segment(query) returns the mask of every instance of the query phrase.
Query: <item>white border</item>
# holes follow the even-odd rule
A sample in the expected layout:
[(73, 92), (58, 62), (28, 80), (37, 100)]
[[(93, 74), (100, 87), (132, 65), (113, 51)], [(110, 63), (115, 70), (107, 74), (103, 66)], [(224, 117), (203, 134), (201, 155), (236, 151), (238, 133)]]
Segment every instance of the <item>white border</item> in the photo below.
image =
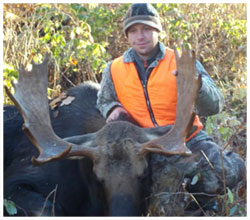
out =
[[(1, 43), (0, 48), (0, 70), (2, 74), (3, 72), (3, 12), (3, 4), (6, 3), (135, 3), (135, 0), (115, 1), (107, 0), (99, 1), (81, 0), (67, 1), (63, 0), (59, 1), (53, 0), (26, 0), (22, 1), (18, 0), (2, 0), (0, 7), (0, 16), (1, 14), (0, 22), (1, 28), (0, 39)], [(8, 219), (17, 218), (17, 217), (3, 217), (3, 124), (2, 126), (3, 118), (3, 78), (0, 79), (1, 90), (0, 95), (1, 99), (0, 110), (0, 117), (1, 117), (0, 121), (1, 125), (0, 132), (0, 162), (1, 160), (0, 167), (0, 189), (0, 219)], [(141, 3), (145, 2), (156, 3), (247, 3), (247, 20), (249, 20), (249, 13), (250, 8), (249, 4), (246, 0), (240, 1), (242, 0), (216, 0), (205, 0), (207, 1), (201, 0), (184, 1), (179, 0), (153, 1), (155, 0), (147, 1), (136, 0), (136, 2)], [(207, 218), (225, 219), (230, 218), (228, 217), (168, 217), (146, 217), (144, 218), (159, 219), (166, 219), (173, 218), (178, 219), (182, 218), (189, 219), (209, 219)], [(250, 194), (248, 191), (247, 196), (247, 217), (231, 217), (230, 220), (239, 219), (249, 219), (250, 201)], [(72, 219), (72, 217), (28, 217), (28, 219), (60, 219)], [(74, 219), (109, 219), (112, 217), (74, 217)], [(250, 82), (249, 76), (247, 77), (247, 112), (248, 112), (250, 105), (248, 97), (249, 95), (249, 90), (248, 86)], [(249, 146), (249, 129), (247, 129), (247, 146)], [(247, 187), (249, 190), (249, 175), (247, 175)], [(129, 219), (134, 219), (142, 218), (144, 217), (130, 217)], [(250, 153), (248, 148), (247, 153), (247, 158), (249, 158)], [(23, 219), (27, 220), (27, 217), (18, 217), (19, 219)], [(247, 58), (247, 63), (250, 63), (249, 55)], [(119, 217), (119, 219), (128, 219), (127, 217)], [(249, 117), (247, 117), (247, 124), (250, 123)], [(247, 44), (249, 41), (249, 37), (247, 34)], [(249, 48), (247, 48), (247, 54), (249, 54)], [(247, 23), (247, 29), (249, 29), (248, 21)]]

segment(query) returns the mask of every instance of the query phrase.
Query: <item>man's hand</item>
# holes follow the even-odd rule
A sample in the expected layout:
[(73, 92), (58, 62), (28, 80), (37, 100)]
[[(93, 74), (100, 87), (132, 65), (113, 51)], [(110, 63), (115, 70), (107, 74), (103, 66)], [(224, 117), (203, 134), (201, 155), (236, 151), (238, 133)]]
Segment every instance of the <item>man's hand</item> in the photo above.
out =
[(122, 107), (118, 106), (116, 107), (115, 107), (109, 115), (107, 119), (106, 118), (106, 123), (109, 123), (110, 122), (118, 119), (120, 115), (126, 114), (124, 115), (130, 114)]
[(178, 75), (178, 70), (173, 70), (172, 73), (175, 77), (176, 76)]
[(106, 120), (106, 123), (108, 123), (112, 121), (119, 120), (124, 121), (128, 121), (136, 125), (137, 125), (137, 123), (132, 117), (123, 107), (119, 106), (115, 107), (109, 115)]

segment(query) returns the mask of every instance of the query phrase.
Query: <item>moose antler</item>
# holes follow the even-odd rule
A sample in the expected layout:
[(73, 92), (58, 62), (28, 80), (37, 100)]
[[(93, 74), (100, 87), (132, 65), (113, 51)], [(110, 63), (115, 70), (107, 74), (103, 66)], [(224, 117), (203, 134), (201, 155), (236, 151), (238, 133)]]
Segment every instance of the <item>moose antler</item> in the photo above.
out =
[(153, 152), (166, 155), (172, 155), (176, 154), (185, 155), (189, 155), (193, 153), (186, 147), (185, 140), (188, 132), (192, 127), (195, 116), (195, 112), (193, 114), (195, 101), (200, 87), (201, 81), (201, 77), (196, 77), (195, 52), (182, 48), (182, 53), (180, 57), (175, 47), (175, 53), (177, 64), (177, 101), (176, 120), (174, 125), (170, 131), (166, 134), (156, 139), (150, 141), (143, 144), (140, 150), (139, 154), (142, 155), (146, 154), (148, 152)]
[[(59, 137), (55, 134), (51, 125), (47, 95), (48, 73), (48, 65), (49, 57), (47, 53), (42, 64), (37, 64), (32, 61), (32, 71), (26, 71), (23, 66), (19, 70), (19, 74), (18, 83), (12, 85), (15, 89), (15, 93), (13, 96), (5, 85), (5, 89), (7, 94), (15, 104), (23, 117), (24, 121), (23, 129), (26, 134), (29, 138), (35, 147), (39, 150), (40, 154), (38, 158), (32, 158), (32, 163), (37, 165), (62, 158), (68, 155), (71, 150), (72, 146), (74, 146), (74, 150), (71, 155), (78, 151), (78, 146), (65, 141)], [(83, 150), (79, 155), (87, 155), (91, 157), (93, 156), (91, 150), (87, 149), (87, 153)]]
[[(23, 66), (19, 69), (19, 74), (18, 83), (13, 85), (16, 94), (12, 95), (6, 86), (5, 89), (8, 95), (15, 104), (22, 115), (24, 119), (23, 129), (26, 134), (35, 146), (36, 146), (40, 153), (39, 159), (32, 161), (39, 163), (39, 161), (44, 161), (48, 162), (54, 157), (59, 158), (64, 156), (70, 151), (71, 147), (67, 142), (65, 142), (56, 136), (51, 126), (47, 96), (46, 97), (47, 91), (48, 63), (49, 57), (47, 53), (42, 64), (36, 64), (32, 61), (33, 68), (31, 72), (25, 70)], [(39, 143), (45, 143), (41, 148)], [(51, 153), (53, 155), (47, 155)]]

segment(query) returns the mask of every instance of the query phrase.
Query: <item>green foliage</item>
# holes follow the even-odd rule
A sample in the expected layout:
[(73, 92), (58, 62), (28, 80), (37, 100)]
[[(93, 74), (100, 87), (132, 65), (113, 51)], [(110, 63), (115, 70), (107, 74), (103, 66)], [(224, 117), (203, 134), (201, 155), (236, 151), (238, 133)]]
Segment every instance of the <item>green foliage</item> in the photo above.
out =
[[(15, 93), (14, 92), (14, 88), (12, 86), (11, 82), (15, 83), (16, 82), (17, 82), (18, 75), (18, 71), (15, 69), (13, 65), (11, 65), (4, 63), (4, 72), (3, 74), (4, 86), (8, 86), (6, 87), (11, 88), (11, 92)], [(12, 102), (9, 98), (8, 96), (4, 96), (4, 103), (7, 104), (12, 104)]]
[(217, 196), (218, 198), (220, 212), (224, 215), (222, 216), (246, 216), (246, 208), (244, 205), (240, 204), (238, 199), (237, 193), (234, 192), (228, 188), (226, 188), (227, 191), (225, 195), (219, 195)]
[[(7, 46), (4, 48), (5, 58), (5, 62), (10, 65), (15, 65), (17, 69), (21, 64), (27, 67), (32, 58), (36, 62), (41, 62), (46, 52), (50, 54), (52, 61), (50, 68), (51, 76), (50, 81), (52, 89), (56, 90), (56, 86), (62, 82), (62, 76), (69, 85), (62, 84), (63, 87), (68, 87), (88, 79), (97, 81), (96, 74), (101, 73), (105, 66), (110, 56), (106, 52), (105, 47), (107, 43), (103, 41), (94, 42), (91, 30), (91, 26), (87, 23), (85, 18), (79, 14), (87, 10), (83, 7), (84, 10), (77, 10), (76, 4), (63, 4), (59, 5), (49, 4), (36, 4), (30, 6), (33, 12), (29, 14), (25, 13), (23, 18), (20, 16), (12, 18), (5, 16), (4, 40)], [(11, 53), (13, 49), (17, 54)], [(18, 35), (15, 31), (18, 27)]]
[(207, 119), (206, 126), (206, 130), (208, 133), (208, 134), (217, 138), (216, 141), (219, 145), (223, 146), (223, 142), (226, 143), (233, 134), (234, 133), (234, 129), (241, 125), (241, 123), (235, 116), (231, 116), (227, 113), (226, 112), (222, 112), (222, 113), (212, 116), (211, 116)]
[(16, 206), (14, 202), (10, 200), (4, 199), (4, 206), (9, 215), (13, 215), (17, 214), (17, 210)]

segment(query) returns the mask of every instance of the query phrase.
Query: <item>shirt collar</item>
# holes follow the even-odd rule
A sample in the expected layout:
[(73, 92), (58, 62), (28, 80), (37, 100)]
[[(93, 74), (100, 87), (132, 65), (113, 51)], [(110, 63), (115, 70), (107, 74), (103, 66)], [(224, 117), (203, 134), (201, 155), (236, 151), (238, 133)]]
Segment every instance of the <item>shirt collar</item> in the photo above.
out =
[[(135, 60), (134, 55), (132, 55), (136, 52), (132, 49), (134, 48), (129, 48), (128, 50), (124, 52), (123, 57), (123, 62), (126, 63), (134, 62)], [(156, 57), (157, 62), (158, 61), (163, 59), (165, 55), (165, 47), (163, 43), (159, 42), (159, 49), (160, 49)]]

